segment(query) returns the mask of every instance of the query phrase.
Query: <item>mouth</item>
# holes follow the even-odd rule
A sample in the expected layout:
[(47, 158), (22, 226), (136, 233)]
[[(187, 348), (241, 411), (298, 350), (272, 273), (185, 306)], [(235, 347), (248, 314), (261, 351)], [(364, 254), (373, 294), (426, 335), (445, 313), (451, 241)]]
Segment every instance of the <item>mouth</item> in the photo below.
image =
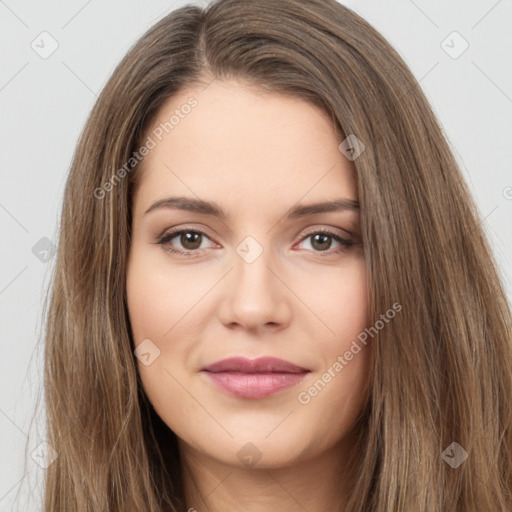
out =
[(237, 357), (219, 361), (202, 369), (201, 372), (219, 389), (227, 394), (241, 398), (258, 399), (269, 396), (294, 386), (304, 378), (310, 370), (281, 359), (270, 357), (264, 357), (253, 360)]

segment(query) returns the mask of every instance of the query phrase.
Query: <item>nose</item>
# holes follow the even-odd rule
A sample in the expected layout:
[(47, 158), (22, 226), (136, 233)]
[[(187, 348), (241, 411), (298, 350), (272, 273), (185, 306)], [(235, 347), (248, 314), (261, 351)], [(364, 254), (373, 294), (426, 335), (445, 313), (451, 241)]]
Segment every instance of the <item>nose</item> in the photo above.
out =
[(253, 261), (244, 259), (237, 252), (233, 257), (233, 267), (224, 280), (221, 300), (218, 311), (220, 321), (227, 327), (233, 329), (238, 328), (254, 332), (269, 330), (274, 331), (283, 329), (289, 324), (291, 315), (291, 297), (292, 293), (287, 286), (286, 280), (279, 273), (278, 266), (271, 256), (271, 252), (265, 248), (261, 254)]

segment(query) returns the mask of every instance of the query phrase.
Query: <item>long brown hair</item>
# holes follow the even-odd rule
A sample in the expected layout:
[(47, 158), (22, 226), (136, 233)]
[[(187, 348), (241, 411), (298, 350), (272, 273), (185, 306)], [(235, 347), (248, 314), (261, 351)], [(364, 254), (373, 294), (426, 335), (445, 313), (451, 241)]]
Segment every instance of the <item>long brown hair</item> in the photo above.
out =
[[(434, 114), (411, 71), (387, 41), (361, 17), (333, 0), (218, 0), (205, 9), (190, 5), (174, 10), (145, 33), (116, 68), (95, 104), (79, 141), (65, 189), (56, 265), (47, 317), (44, 378), (48, 441), (59, 455), (45, 472), (45, 511), (184, 511), (185, 507), (177, 438), (156, 414), (144, 394), (138, 376), (126, 304), (125, 274), (130, 241), (131, 205), (138, 164), (132, 160), (159, 108), (176, 92), (192, 85), (233, 78), (268, 91), (296, 96), (321, 107), (345, 137), (354, 133), (367, 147), (355, 161), (370, 297), (371, 324), (396, 301), (404, 308), (373, 340), (370, 394), (361, 425), (357, 480), (344, 512), (512, 511), (512, 358), (510, 309), (476, 208)], [(455, 441), (469, 456), (455, 469), (441, 455)]]

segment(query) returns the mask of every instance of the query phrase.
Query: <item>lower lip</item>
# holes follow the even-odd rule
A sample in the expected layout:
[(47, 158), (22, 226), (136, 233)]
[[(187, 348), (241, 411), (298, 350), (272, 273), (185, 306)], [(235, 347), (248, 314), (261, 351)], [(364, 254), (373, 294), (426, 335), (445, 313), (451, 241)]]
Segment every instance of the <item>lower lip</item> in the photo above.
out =
[(248, 374), (229, 372), (222, 372), (216, 373), (203, 371), (213, 383), (215, 386), (231, 395), (243, 398), (255, 399), (267, 397), (295, 385), (304, 378), (307, 372), (295, 373), (256, 373)]

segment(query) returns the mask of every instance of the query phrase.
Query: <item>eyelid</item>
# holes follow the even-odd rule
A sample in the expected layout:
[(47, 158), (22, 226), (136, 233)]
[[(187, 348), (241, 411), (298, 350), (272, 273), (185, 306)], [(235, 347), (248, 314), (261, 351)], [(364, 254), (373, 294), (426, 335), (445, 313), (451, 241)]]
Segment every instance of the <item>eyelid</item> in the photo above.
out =
[(327, 227), (319, 224), (320, 225), (315, 225), (311, 227), (306, 228), (306, 230), (300, 230), (297, 235), (298, 237), (300, 233), (304, 232), (303, 237), (302, 235), (301, 241), (305, 237), (311, 234), (321, 232), (326, 232), (330, 233), (335, 234), (343, 238), (347, 237), (345, 236), (351, 237), (350, 240), (358, 238), (354, 233), (348, 230), (331, 226)]
[(190, 224), (192, 225), (178, 226), (164, 229), (160, 234), (156, 236), (157, 240), (172, 234), (179, 234), (184, 231), (188, 231), (195, 232), (199, 233), (207, 237), (208, 237), (211, 241), (212, 237), (209, 233), (209, 229), (202, 225), (198, 225)]

